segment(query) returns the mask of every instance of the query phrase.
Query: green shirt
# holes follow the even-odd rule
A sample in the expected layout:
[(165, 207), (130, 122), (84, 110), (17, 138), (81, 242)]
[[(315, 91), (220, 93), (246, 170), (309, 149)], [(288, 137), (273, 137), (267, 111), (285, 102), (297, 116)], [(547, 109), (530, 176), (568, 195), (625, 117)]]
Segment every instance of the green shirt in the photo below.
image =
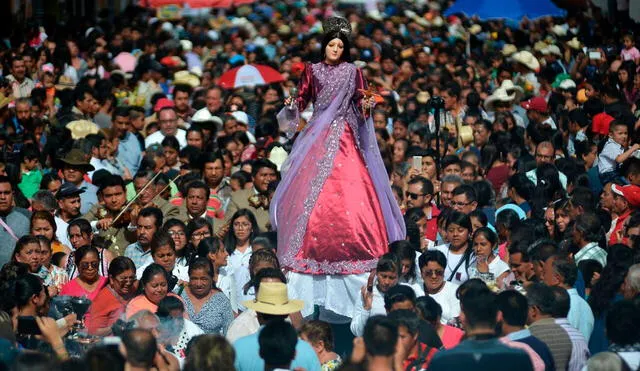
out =
[(33, 170), (31, 171), (22, 173), (22, 177), (20, 182), (18, 185), (24, 196), (29, 199), (39, 190), (41, 181), (43, 176), (41, 170)]

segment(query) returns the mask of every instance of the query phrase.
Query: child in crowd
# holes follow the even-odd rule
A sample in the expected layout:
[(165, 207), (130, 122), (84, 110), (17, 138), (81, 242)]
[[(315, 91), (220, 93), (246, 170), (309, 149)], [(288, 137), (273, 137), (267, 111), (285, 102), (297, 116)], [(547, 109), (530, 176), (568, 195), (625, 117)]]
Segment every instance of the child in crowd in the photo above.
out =
[(640, 148), (640, 144), (636, 143), (627, 148), (628, 136), (628, 126), (624, 123), (616, 120), (611, 122), (609, 129), (609, 138), (605, 144), (599, 156), (598, 166), (601, 183), (605, 184), (619, 177), (618, 169), (618, 165), (622, 163), (626, 160), (636, 151)]

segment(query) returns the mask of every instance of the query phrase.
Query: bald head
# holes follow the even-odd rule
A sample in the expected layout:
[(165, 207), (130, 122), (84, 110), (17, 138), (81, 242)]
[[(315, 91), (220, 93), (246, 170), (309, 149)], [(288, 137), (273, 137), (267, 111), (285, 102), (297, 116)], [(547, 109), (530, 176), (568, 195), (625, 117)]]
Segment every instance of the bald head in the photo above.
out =
[(157, 343), (155, 338), (149, 330), (137, 328), (126, 331), (122, 338), (122, 343), (124, 346), (126, 360), (132, 367), (147, 368), (152, 368), (154, 357), (157, 350)]

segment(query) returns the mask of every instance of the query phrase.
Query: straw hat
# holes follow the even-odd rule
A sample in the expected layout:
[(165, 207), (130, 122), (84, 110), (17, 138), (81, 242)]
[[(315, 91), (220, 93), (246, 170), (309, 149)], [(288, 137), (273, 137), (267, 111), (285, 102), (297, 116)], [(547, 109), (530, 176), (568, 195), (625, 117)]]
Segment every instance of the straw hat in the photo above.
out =
[(515, 45), (511, 44), (505, 44), (503, 47), (501, 52), (503, 56), (508, 57), (512, 55), (517, 52), (517, 49)]
[(569, 41), (568, 40), (567, 45), (571, 48), (575, 50), (579, 50), (582, 48), (582, 44), (581, 43), (577, 38), (578, 37), (574, 37)]
[(495, 104), (499, 102), (507, 103), (512, 104), (516, 97), (515, 92), (508, 94), (506, 89), (501, 88), (497, 88), (485, 101), (484, 106), (487, 111), (495, 111)]
[(78, 149), (73, 149), (67, 153), (60, 161), (66, 164), (71, 166), (78, 167), (82, 172), (86, 172), (96, 170), (93, 166), (86, 161), (84, 153)]
[(254, 300), (244, 301), (242, 304), (246, 307), (260, 313), (275, 315), (286, 315), (300, 311), (304, 306), (304, 302), (301, 300), (290, 300), (288, 297), (288, 293), (286, 284), (279, 282), (264, 282), (266, 283), (261, 283), (255, 299)]
[(512, 57), (513, 60), (525, 66), (529, 69), (536, 72), (540, 70), (540, 64), (536, 57), (532, 53), (528, 51), (522, 51), (515, 53)]
[(546, 42), (542, 41), (537, 41), (534, 45), (533, 50), (537, 52), (542, 52), (542, 50), (546, 49), (548, 45)]
[(66, 128), (70, 130), (72, 135), (72, 139), (76, 140), (84, 138), (90, 134), (97, 134), (100, 130), (98, 126), (94, 123), (88, 120), (77, 120), (67, 123)]
[(549, 45), (544, 49), (540, 52), (544, 55), (555, 55), (561, 57), (562, 57), (562, 54), (559, 47), (556, 45)]
[(193, 88), (200, 86), (200, 80), (197, 76), (186, 70), (181, 70), (183, 71), (179, 71), (174, 74), (174, 84), (185, 84), (190, 86)]
[(515, 98), (513, 98), (517, 101), (520, 101), (524, 96), (524, 92), (523, 88), (519, 86), (514, 84), (512, 80), (504, 80), (501, 85), (500, 88), (505, 90), (509, 95), (514, 94), (515, 94)]
[(60, 76), (60, 77), (57, 84), (55, 85), (55, 89), (61, 91), (67, 89), (73, 89), (77, 86), (69, 76), (63, 75), (64, 76)]
[(473, 24), (468, 30), (470, 34), (475, 35), (476, 35), (482, 31), (482, 27), (481, 26), (477, 24)]

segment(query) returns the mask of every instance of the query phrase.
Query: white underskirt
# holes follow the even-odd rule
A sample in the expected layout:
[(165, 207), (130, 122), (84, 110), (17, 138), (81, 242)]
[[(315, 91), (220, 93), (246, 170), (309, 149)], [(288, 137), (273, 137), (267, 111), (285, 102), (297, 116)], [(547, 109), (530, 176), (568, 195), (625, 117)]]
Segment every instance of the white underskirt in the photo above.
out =
[(321, 306), (320, 319), (330, 323), (349, 323), (354, 311), (354, 307), (357, 301), (357, 297), (361, 294), (361, 288), (365, 286), (369, 277), (369, 273), (346, 275), (320, 275), (304, 274), (290, 271), (287, 274), (289, 297), (305, 301), (305, 305), (302, 311), (302, 317), (308, 317), (314, 313), (314, 305)]

